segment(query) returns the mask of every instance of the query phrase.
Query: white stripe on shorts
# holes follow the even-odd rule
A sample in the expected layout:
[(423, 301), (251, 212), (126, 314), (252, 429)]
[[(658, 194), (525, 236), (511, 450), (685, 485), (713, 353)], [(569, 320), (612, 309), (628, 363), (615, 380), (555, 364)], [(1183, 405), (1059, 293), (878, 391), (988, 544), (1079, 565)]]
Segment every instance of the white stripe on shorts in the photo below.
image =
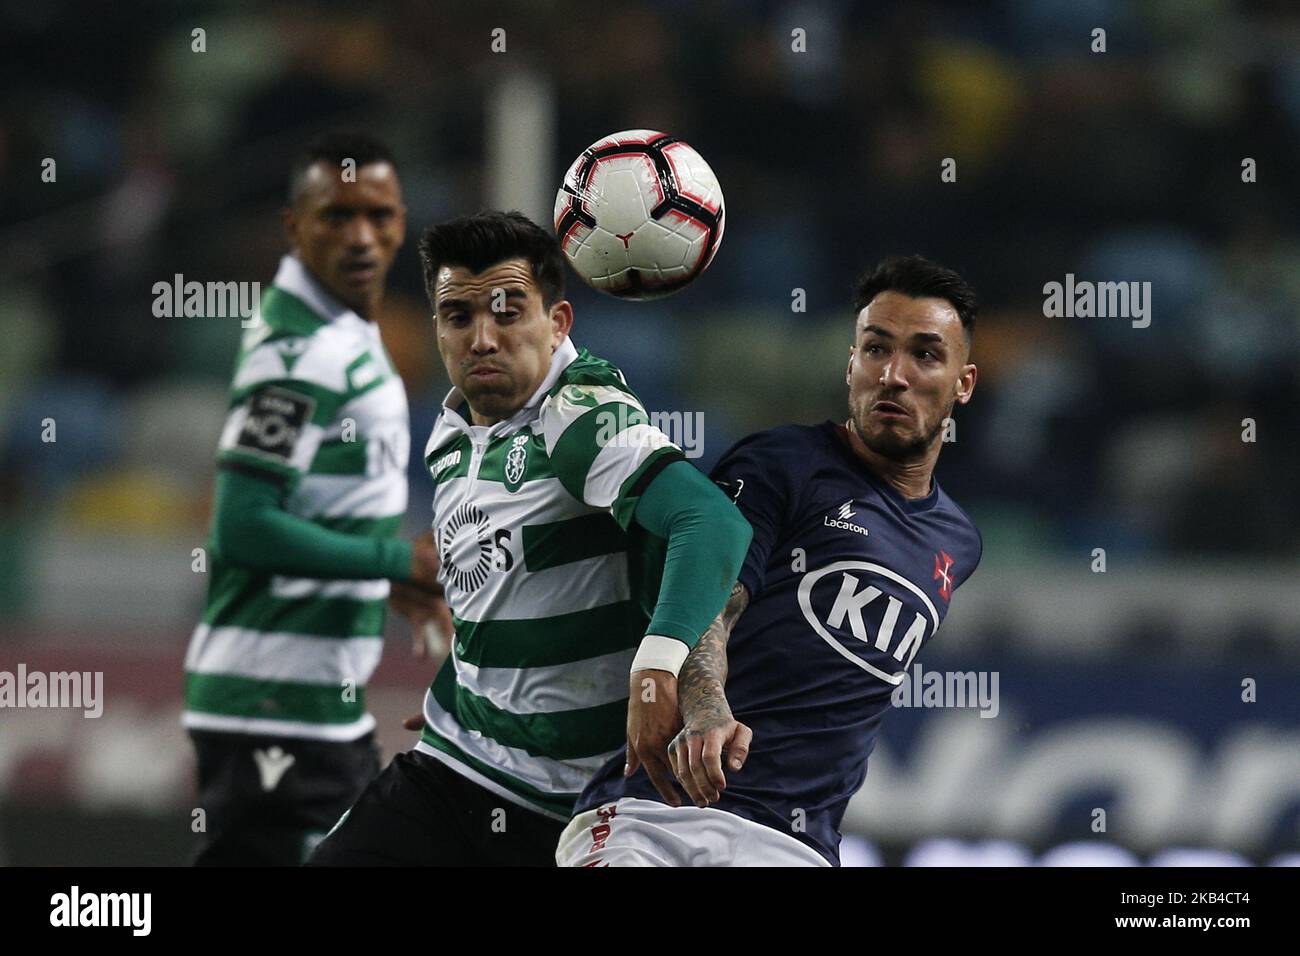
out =
[(625, 866), (690, 867), (830, 866), (829, 861), (791, 835), (716, 808), (687, 805), (675, 808), (651, 800), (625, 798), (576, 815), (561, 835), (556, 852), (557, 865), (575, 867)]

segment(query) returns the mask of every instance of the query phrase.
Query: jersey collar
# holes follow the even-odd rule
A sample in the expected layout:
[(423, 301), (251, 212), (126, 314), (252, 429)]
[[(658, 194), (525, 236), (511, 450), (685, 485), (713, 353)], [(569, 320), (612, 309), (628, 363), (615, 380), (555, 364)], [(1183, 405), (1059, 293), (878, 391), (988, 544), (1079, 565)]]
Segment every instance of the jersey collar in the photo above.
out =
[(366, 322), (359, 315), (333, 297), (294, 254), (286, 254), (281, 259), (273, 282), (273, 286), (300, 299), (313, 311), (330, 322), (349, 318), (361, 322)]
[(939, 502), (939, 483), (932, 474), (930, 491), (926, 496), (914, 499), (906, 498), (884, 478), (873, 471), (854, 451), (844, 425), (827, 419), (823, 425), (831, 434), (833, 444), (837, 447), (841, 454), (851, 465), (903, 511), (912, 514), (928, 511)]

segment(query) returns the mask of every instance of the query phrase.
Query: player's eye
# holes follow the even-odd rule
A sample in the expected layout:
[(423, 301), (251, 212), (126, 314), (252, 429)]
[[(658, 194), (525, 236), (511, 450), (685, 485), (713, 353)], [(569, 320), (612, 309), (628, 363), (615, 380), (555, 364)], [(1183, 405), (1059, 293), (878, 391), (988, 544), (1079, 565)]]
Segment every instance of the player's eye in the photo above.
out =
[(874, 355), (884, 350), (879, 344), (872, 343), (864, 346), (864, 352), (869, 355)]

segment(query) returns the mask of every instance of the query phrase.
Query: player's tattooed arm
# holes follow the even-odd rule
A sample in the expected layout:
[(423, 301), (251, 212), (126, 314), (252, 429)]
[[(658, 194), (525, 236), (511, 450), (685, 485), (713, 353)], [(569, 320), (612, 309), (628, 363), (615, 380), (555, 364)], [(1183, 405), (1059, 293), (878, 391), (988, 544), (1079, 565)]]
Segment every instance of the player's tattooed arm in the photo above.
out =
[(725, 695), (727, 672), (727, 644), (731, 631), (748, 605), (749, 595), (745, 587), (737, 581), (725, 606), (687, 658), (678, 676), (678, 696), (684, 727), (669, 746), (669, 757), (674, 773), (698, 807), (716, 802), (726, 785), (721, 763), (723, 750), (727, 751), (729, 768), (737, 772), (743, 765), (752, 735), (749, 728), (735, 720)]
[(724, 692), (728, 668), (726, 647), (731, 631), (748, 604), (749, 596), (745, 587), (737, 581), (726, 604), (686, 659), (678, 676), (679, 705), (685, 722), (701, 729), (732, 716)]

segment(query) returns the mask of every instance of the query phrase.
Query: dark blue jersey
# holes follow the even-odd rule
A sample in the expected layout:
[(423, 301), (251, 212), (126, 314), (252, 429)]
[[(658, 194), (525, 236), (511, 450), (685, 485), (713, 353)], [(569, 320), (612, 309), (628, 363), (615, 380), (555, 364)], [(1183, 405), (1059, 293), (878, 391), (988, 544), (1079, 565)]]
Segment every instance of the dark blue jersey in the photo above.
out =
[[(829, 421), (819, 426), (781, 426), (747, 437), (726, 453), (711, 476), (727, 489), (753, 527), (754, 536), (739, 578), (752, 597), (729, 639), (726, 693), (735, 717), (755, 732), (750, 754), (741, 772), (726, 770), (728, 785), (716, 807), (793, 835), (838, 865), (839, 825), (850, 797), (861, 787), (880, 722), (891, 705), (891, 694), (945, 616), (953, 590), (974, 572), (983, 550), (980, 535), (969, 517), (934, 482), (928, 497), (906, 500), (853, 453), (843, 426)], [(577, 802), (578, 812), (628, 796), (662, 801), (643, 770), (625, 782), (621, 757), (603, 766)]]

